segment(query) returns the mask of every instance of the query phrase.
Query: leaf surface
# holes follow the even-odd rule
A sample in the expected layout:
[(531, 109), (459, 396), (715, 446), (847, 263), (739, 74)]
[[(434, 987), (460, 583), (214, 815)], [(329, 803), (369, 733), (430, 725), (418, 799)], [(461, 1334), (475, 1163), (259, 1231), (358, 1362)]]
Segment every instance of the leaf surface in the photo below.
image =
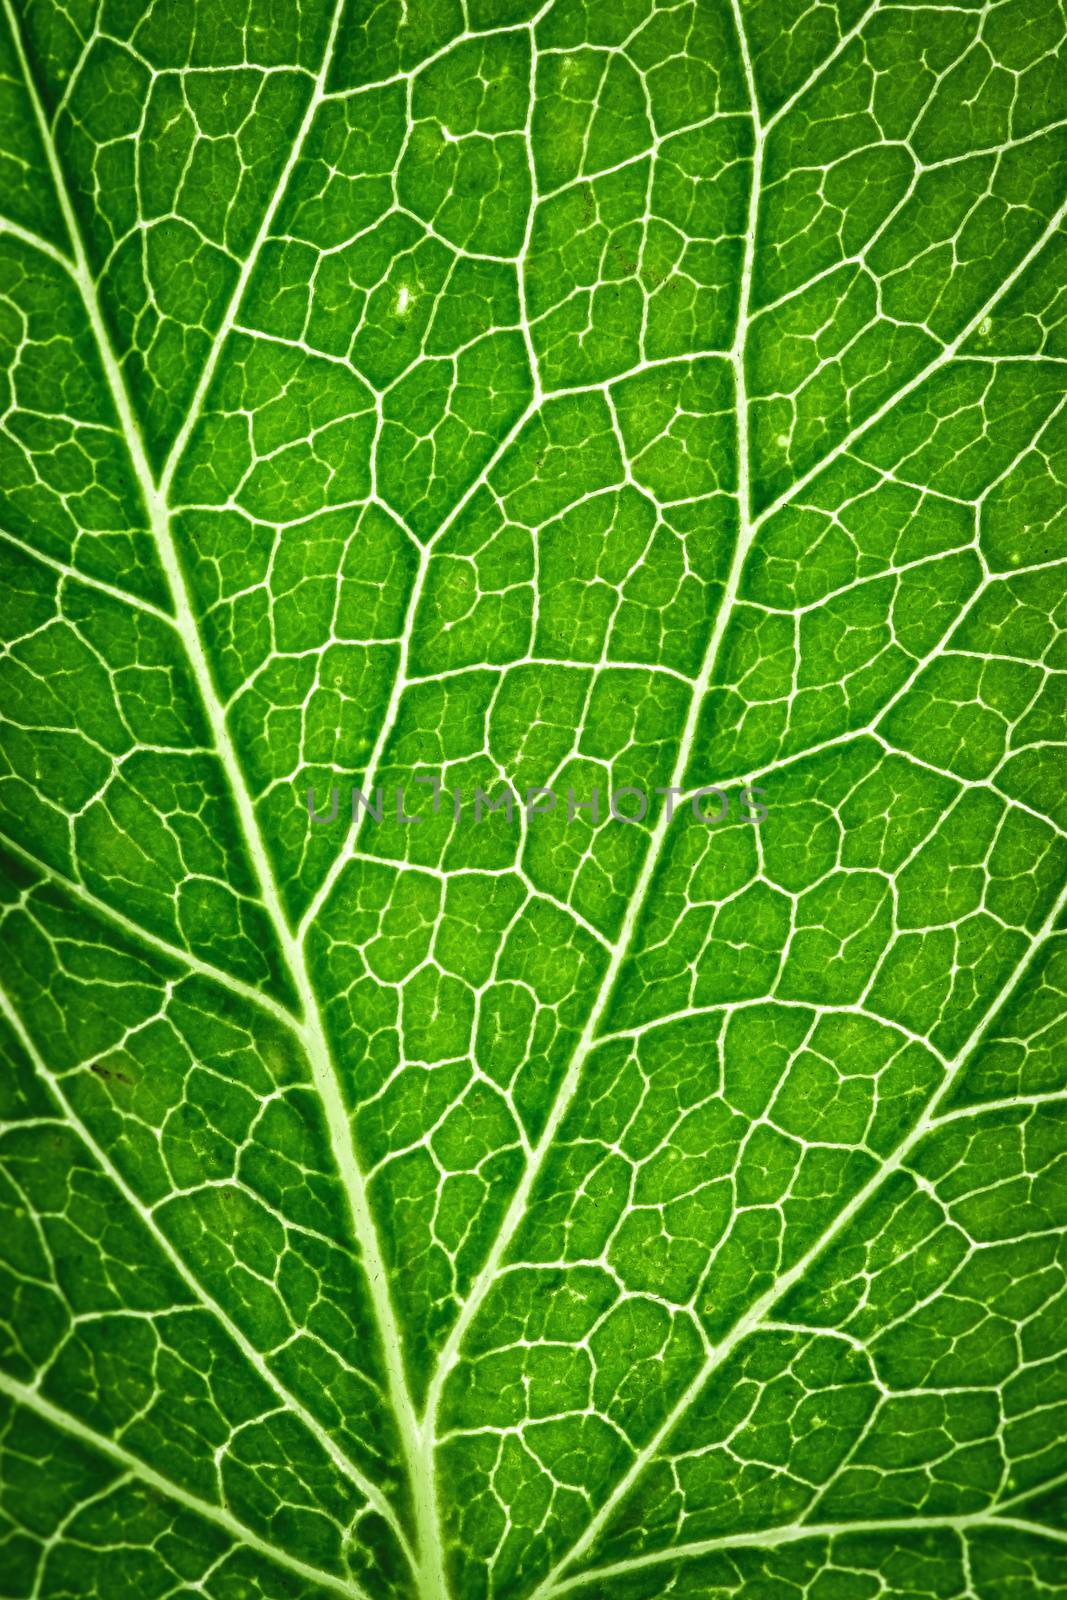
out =
[(956, 6), (762, 0), (495, 0), (213, 5), (206, 0), (5, 0), (0, 29), (0, 491), (3, 921), (0, 1107), (0, 1593), (21, 1599), (402, 1600), (1012, 1599), (1064, 1592), (1064, 1118), (1067, 355), (1064, 317), (1067, 25), (1047, 0)]

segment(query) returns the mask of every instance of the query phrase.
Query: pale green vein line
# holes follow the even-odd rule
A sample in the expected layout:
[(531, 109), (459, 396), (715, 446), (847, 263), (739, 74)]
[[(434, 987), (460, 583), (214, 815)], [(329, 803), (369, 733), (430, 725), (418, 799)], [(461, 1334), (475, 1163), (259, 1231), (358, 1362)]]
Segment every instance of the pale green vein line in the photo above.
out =
[(42, 236), (6, 217), (0, 217), (0, 236), (7, 235), (50, 258), (68, 274), (72, 273), (72, 263), (69, 257), (60, 249)]
[(750, 1308), (716, 1346), (647, 1444), (642, 1448), (568, 1553), (557, 1563), (535, 1593), (535, 1600), (544, 1600), (557, 1589), (563, 1570), (582, 1558), (616, 1509), (658, 1452), (713, 1373), (725, 1363), (736, 1347), (762, 1324), (769, 1311), (804, 1277), (812, 1265), (858, 1214), (892, 1174), (900, 1170), (919, 1143), (938, 1126), (938, 1108), (1003, 1003), (1015, 989), (1034, 956), (1054, 928), (1067, 903), (1067, 889), (1065, 885), (1014, 969), (984, 1012), (964, 1045), (946, 1071), (944, 1084), (911, 1130), (864, 1184), (839, 1211), (823, 1234)]
[[(366, 785), (373, 788), (397, 720), (405, 691), (414, 680), (407, 675), (415, 620), (424, 589), (434, 549), (488, 478), (494, 467), (539, 407), (535, 396), (504, 436), (482, 469), (460, 497), (434, 534), (420, 550), (419, 561), (406, 609), (399, 649), (399, 655), (388, 702), (366, 768)], [(361, 810), (352, 823), (343, 844), (301, 918), (297, 936), (305, 938), (328, 901), (352, 854), (357, 848), (366, 819), (366, 812)]]
[(1059, 230), (1067, 215), (1067, 200), (1057, 210), (1048, 224), (994, 291), (952, 340), (943, 346), (942, 350), (888, 397), (868, 416), (759, 513), (754, 521), (757, 529), (786, 505), (887, 416), (899, 403), (958, 357), (962, 347)]
[(933, 1114), (931, 1119), (934, 1126), (940, 1127), (955, 1121), (974, 1119), (987, 1113), (1014, 1112), (1032, 1112), (1049, 1103), (1067, 1107), (1067, 1093), (1062, 1089), (1045, 1093), (1024, 1093), (1008, 1098), (1000, 1098), (987, 1101), (977, 1101), (972, 1104)]
[(167, 488), (218, 359), (239, 300), (254, 265), (255, 252), (268, 230), (323, 94), (337, 40), (344, 0), (336, 0), (322, 64), (297, 138), (231, 300), (191, 408), (157, 489), (151, 472), (142, 436), (107, 332), (85, 250), (57, 154), (41, 106), (9, 0), (5, 2), (61, 207), (76, 250), (76, 277), (145, 503), (161, 560), (175, 602), (176, 620), (234, 801), (259, 889), (303, 1007), (298, 1029), (323, 1106), (332, 1152), (345, 1192), (379, 1331), (389, 1391), (411, 1479), (418, 1534), (419, 1576), (424, 1600), (438, 1600), (444, 1579), (435, 1506), (427, 1493), (424, 1455), (420, 1449), (384, 1259), (315, 994), (299, 940), (291, 933), (249, 792), (215, 687), (171, 528)]
[(769, 133), (795, 106), (827, 72), (880, 9), (880, 0), (874, 0), (852, 26), (842, 34), (837, 44), (808, 76), (766, 120), (766, 128)]
[[(431, 1437), (448, 1373), (458, 1360), (461, 1345), (484, 1300), (524, 1216), (531, 1192), (578, 1088), (585, 1062), (598, 1040), (598, 1032), (650, 890), (669, 830), (667, 808), (663, 807), (653, 828), (638, 879), (598, 992), (541, 1135), (517, 1185), (497, 1236), (441, 1351), (428, 1392), (424, 1426)], [(727, 582), (690, 701), (670, 780), (671, 787), (679, 787), (689, 764), (706, 690), (713, 676), (755, 527), (751, 520), (751, 488), (749, 472), (748, 410), (744, 362), (753, 274), (756, 227), (762, 174), (763, 140), (753, 88), (751, 101), (755, 145), (737, 323), (730, 358), (734, 373), (737, 426), (739, 531)]]
[[(401, 1334), (386, 1273), (386, 1256), (380, 1243), (368, 1193), (369, 1178), (361, 1169), (352, 1138), (352, 1129), (314, 985), (304, 941), (320, 910), (327, 904), (355, 846), (366, 814), (356, 823), (326, 875), (294, 935), (271, 864), (270, 846), (257, 818), (257, 804), (266, 805), (264, 794), (255, 801), (245, 780), (241, 757), (233, 740), (190, 598), (171, 526), (170, 491), (227, 348), (234, 330), (240, 327), (239, 312), (260, 252), (269, 236), (317, 110), (332, 95), (325, 89), (342, 12), (339, 3), (333, 13), (329, 40), (319, 74), (315, 77), (300, 129), (262, 219), (258, 234), (243, 264), (206, 363), (197, 381), (195, 396), (161, 473), (161, 487), (156, 487), (138, 423), (117, 356), (108, 339), (85, 248), (76, 228), (54, 145), (46, 136), (46, 149), (78, 258), (73, 268), (58, 252), (55, 257), (73, 277), (85, 303), (165, 568), (178, 607), (176, 626), (193, 668), (199, 694), (205, 705), (226, 778), (230, 785), (260, 891), (300, 997), (301, 1017), (297, 1020), (250, 984), (244, 986), (152, 936), (81, 891), (80, 896), (110, 922), (126, 929), (151, 948), (163, 950), (172, 959), (275, 1012), (304, 1046), (325, 1112), (333, 1158), (347, 1195), (355, 1237), (363, 1253), (374, 1311), (385, 1350), (391, 1406), (399, 1422), (416, 1507), (418, 1548), (414, 1563), (419, 1590), (425, 1600), (442, 1600), (446, 1587), (436, 1507), (434, 1468), (437, 1412), (450, 1369), (460, 1357), (463, 1341), (485, 1303), (495, 1272), (503, 1268), (547, 1155), (580, 1086), (589, 1052), (607, 1037), (599, 1031), (610, 1009), (613, 993), (649, 904), (666, 845), (668, 825), (662, 814), (651, 833), (618, 939), (609, 948), (605, 977), (594, 995), (581, 996), (593, 1005), (551, 1107), (543, 1138), (538, 1141), (484, 1265), (447, 1339), (431, 1384), (429, 1400), (422, 1417), (415, 1416), (401, 1352)], [(752, 313), (752, 279), (765, 144), (771, 127), (787, 116), (851, 45), (879, 8), (874, 0), (776, 112), (761, 126), (755, 74), (742, 19), (743, 0), (729, 0), (746, 78), (756, 146), (744, 248), (738, 320), (731, 348), (718, 354), (732, 365), (735, 388), (739, 484), (740, 533), (731, 558), (722, 598), (711, 628), (700, 674), (692, 682), (692, 694), (681, 731), (671, 730), (678, 741), (673, 787), (678, 787), (686, 772), (695, 745), (704, 694), (715, 681), (728, 630), (737, 611), (745, 568), (752, 542), (765, 520), (790, 504), (834, 462), (848, 458), (849, 451), (905, 397), (957, 358), (971, 330), (999, 301), (1042, 248), (1067, 211), (1065, 205), (1043, 236), (980, 310), (971, 325), (949, 343), (940, 343), (937, 355), (759, 515), (754, 515), (749, 474), (748, 405), (745, 383), (745, 346)], [(565, 1575), (580, 1553), (587, 1552), (596, 1534), (657, 1449), (669, 1438), (669, 1429), (711, 1371), (727, 1359), (731, 1349), (753, 1326), (767, 1326), (768, 1309), (854, 1216), (857, 1209), (915, 1145), (915, 1141), (957, 1115), (937, 1110), (945, 1101), (943, 1093), (925, 1109), (919, 1124), (878, 1168), (865, 1190), (826, 1226), (826, 1230), (795, 1270), (783, 1275), (779, 1281), (719, 1347), (710, 1351), (701, 1376), (621, 1483), (617, 1485), (584, 1534), (556, 1566), (537, 1594), (555, 1593), (589, 1583), (589, 1575)], [(367, 770), (368, 779), (377, 776), (396, 726), (403, 695), (414, 680), (408, 676), (415, 617), (423, 597), (433, 549), (540, 404), (542, 397), (537, 390), (536, 352), (525, 308), (523, 261), (520, 256), (520, 281), (523, 300), (523, 329), (535, 384), (535, 396), (508, 434), (497, 443), (489, 463), (453, 506), (443, 523), (422, 549), (399, 644), (399, 658)], [(599, 1569), (599, 1576), (633, 1570), (634, 1566), (675, 1559), (682, 1548), (694, 1554), (731, 1544), (787, 1542), (791, 1538), (808, 1538), (819, 1530), (812, 1528), (784, 1529), (705, 1542)], [(887, 750), (892, 748), (876, 729), (877, 717), (867, 729), (851, 730), (773, 764), (781, 768), (812, 753), (869, 734)], [(450, 38), (411, 70), (381, 81), (412, 83), (416, 72), (434, 60), (446, 58), (456, 41)], [(948, 632), (916, 667), (889, 704), (903, 697), (930, 660), (943, 654)], [(397, 203), (394, 213), (415, 219), (431, 238), (443, 237), (436, 227)], [(907, 1527), (955, 1525), (960, 1519), (918, 1519)], [(608, 399), (615, 378), (602, 384), (577, 385), (575, 392), (602, 390)], [(966, 1053), (949, 1062), (941, 1058), (950, 1083)], [(928, 163), (928, 169), (974, 159), (978, 151), (943, 162)], [(673, 357), (641, 362), (636, 372), (677, 360)], [(1030, 1527), (1023, 1517), (1000, 1517), (1004, 1526)], [(1030, 947), (1028, 959), (1051, 930), (1047, 923)], [(884, 1526), (880, 1523), (841, 1525), (842, 1532)], [(371, 474), (377, 471), (378, 437), (371, 447)], [(944, 771), (904, 752), (905, 758), (932, 771)], [(3, 0), (12, 18), (17, 48), (22, 49), (9, 0)], [(529, 243), (535, 207), (530, 206), (525, 237)], [(531, 55), (532, 86), (536, 81), (537, 53)], [(982, 784), (965, 784), (946, 772), (970, 792), (982, 789)], [(998, 156), (1020, 141), (1011, 141), (996, 148)], [(970, 1052), (980, 1035), (976, 1029), (964, 1052)], [(1020, 802), (1012, 803), (1033, 816), (1043, 816)], [(32, 77), (23, 57), (31, 97), (34, 93)], [(472, 250), (460, 253), (475, 259), (489, 259)], [(1032, 1105), (1058, 1097), (1028, 1097)], [(536, 608), (540, 568), (535, 574), (534, 603)], [(553, 0), (545, 0), (538, 18), (549, 10)], [(620, 162), (615, 172), (644, 158)], [(467, 25), (459, 38), (475, 37)], [(364, 93), (375, 86), (366, 85), (349, 93)], [(862, 1010), (845, 1006), (815, 1010)], [(23, 242), (40, 247), (29, 234)], [(40, 104), (34, 96), (34, 107), (40, 120)], [(646, 1026), (662, 1026), (667, 1017)], [(959, 1114), (979, 1114), (985, 1107)], [(1005, 989), (992, 1004), (1000, 1005)], [(796, 606), (795, 616), (809, 608)], [(1045, 129), (1026, 138), (1042, 137)], [(714, 1009), (733, 1012), (730, 1005)], [(379, 504), (376, 488), (371, 500)], [(625, 460), (625, 446), (617, 429)], [(821, 170), (829, 175), (832, 163)]]
[(365, 1590), (353, 1579), (343, 1579), (303, 1561), (259, 1535), (226, 1508), (203, 1500), (154, 1469), (122, 1446), (102, 1436), (70, 1413), (51, 1402), (36, 1390), (0, 1371), (0, 1391), (59, 1429), (113, 1461), (163, 1496), (219, 1527), (237, 1542), (254, 1550), (268, 1560), (310, 1582), (320, 1585), (352, 1600), (371, 1600)]
[(1045, 1495), (1067, 1484), (1067, 1469), (1044, 1481), (1032, 1484), (1005, 1497), (1001, 1497), (998, 1503), (998, 1513), (1032, 1499), (1038, 1495)]
[(329, 31), (320, 69), (314, 80), (306, 108), (256, 235), (246, 255), (188, 408), (161, 473), (159, 486), (162, 497), (167, 498), (173, 477), (197, 420), (263, 245), (268, 238), (315, 117), (325, 98), (327, 80), (334, 56), (344, 8), (344, 0), (334, 0)]
[(991, 1520), (992, 1524), (1011, 1528), (1016, 1531), (1024, 1532), (1032, 1536), (1043, 1537), (1067, 1545), (1067, 1532), (1042, 1523), (1036, 1523), (1024, 1518), (1006, 1516), (996, 1513)]
[(985, 1511), (955, 1516), (922, 1516), (895, 1519), (865, 1519), (849, 1522), (801, 1524), (725, 1535), (705, 1540), (695, 1541), (598, 1566), (560, 1582), (553, 1592), (559, 1594), (658, 1566), (689, 1560), (732, 1549), (773, 1549), (798, 1542), (832, 1540), (864, 1535), (896, 1535), (906, 1540), (918, 1532), (943, 1531), (961, 1534), (971, 1531), (1006, 1526), (1035, 1535), (1067, 1543), (1067, 1534), (1023, 1519), (1004, 1517), (991, 1508)]
[(267, 1362), (218, 1301), (197, 1278), (160, 1227), (153, 1212), (145, 1207), (85, 1124), (69, 1098), (60, 1078), (50, 1070), (5, 988), (0, 985), (0, 1012), (7, 1020), (37, 1071), (64, 1109), (66, 1118), (99, 1166), (145, 1226), (194, 1297), (213, 1312), (261, 1380), (296, 1414), (336, 1465), (386, 1521), (403, 1547), (407, 1550), (407, 1538), (395, 1512), (376, 1485), (343, 1452), (320, 1422), (273, 1372)]
[(70, 583), (94, 590), (121, 604), (150, 615), (173, 632), (174, 628), (174, 616), (151, 601), (122, 589), (104, 580), (82, 572), (57, 558), (34, 547), (0, 525), (0, 541), (16, 549), (31, 560), (45, 566)]
[(124, 934), (133, 942), (146, 946), (165, 960), (184, 969), (190, 975), (196, 975), (271, 1015), (274, 1019), (299, 1037), (299, 1024), (293, 1013), (267, 993), (145, 928), (108, 903), (100, 899), (82, 884), (61, 872), (0, 828), (0, 847), (19, 860), (62, 894), (68, 896), (97, 918)]

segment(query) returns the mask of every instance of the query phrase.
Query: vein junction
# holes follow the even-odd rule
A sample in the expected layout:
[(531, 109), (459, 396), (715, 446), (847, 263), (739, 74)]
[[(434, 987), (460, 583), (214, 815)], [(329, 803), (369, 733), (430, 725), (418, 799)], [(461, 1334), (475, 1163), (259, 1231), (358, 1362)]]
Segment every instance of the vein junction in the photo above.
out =
[[(0, 830), (11, 851), (4, 898), (2, 1442), (12, 1593), (447, 1600), (736, 1596), (945, 1594), (1000, 1600), (1052, 1586), (1062, 1556), (1064, 697), (1064, 20), (1056, 6), (1009, 0), (976, 10), (912, 5), (415, 0), (400, 11), (300, 1), (282, 27), (265, 6), (31, 7), (4, 0), (0, 246), (0, 548), (6, 601)], [(768, 819), (706, 828), (657, 801), (638, 824), (518, 808), (471, 827), (434, 790), (670, 791), (760, 784)], [(304, 798), (338, 783), (405, 791), (417, 819), (316, 829)]]

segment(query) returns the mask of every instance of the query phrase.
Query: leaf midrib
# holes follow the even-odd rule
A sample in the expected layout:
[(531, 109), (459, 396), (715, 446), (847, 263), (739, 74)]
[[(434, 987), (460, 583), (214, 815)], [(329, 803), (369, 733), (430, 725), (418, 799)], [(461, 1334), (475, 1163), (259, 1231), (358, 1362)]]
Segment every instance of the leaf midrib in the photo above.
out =
[[(332, 1151), (346, 1196), (380, 1337), (390, 1397), (409, 1473), (416, 1526), (415, 1552), (393, 1510), (387, 1517), (409, 1559), (416, 1563), (424, 1600), (433, 1600), (444, 1591), (437, 1515), (425, 1489), (426, 1464), (418, 1446), (411, 1400), (385, 1264), (300, 936), (293, 937), (273, 877), (267, 852), (195, 620), (185, 576), (171, 531), (168, 492), (178, 462), (192, 431), (262, 243), (267, 236), (325, 90), (345, 0), (335, 0), (324, 56), (296, 138), (232, 295), (188, 411), (156, 485), (143, 439), (105, 323), (83, 240), (51, 132), (30, 68), (11, 0), (3, 0), (74, 254), (72, 274), (81, 295), (175, 607), (174, 624), (181, 638), (208, 720), (219, 759), (232, 794), (256, 881), (301, 1005), (302, 1017), (289, 1023), (303, 1045), (326, 1117)], [(355, 1463), (349, 1463), (373, 1505), (383, 1502)], [(273, 1390), (301, 1409), (289, 1390), (271, 1375)]]
[(73, 1128), (99, 1166), (147, 1230), (188, 1289), (205, 1308), (214, 1314), (261, 1380), (291, 1408), (326, 1451), (336, 1467), (359, 1489), (401, 1540), (405, 1536), (393, 1509), (379, 1488), (351, 1460), (309, 1410), (273, 1373), (262, 1353), (250, 1341), (217, 1298), (196, 1277), (157, 1220), (153, 1210), (143, 1204), (78, 1113), (59, 1076), (52, 1071), (30, 1035), (4, 987), (0, 986), (0, 1014), (12, 1029), (37, 1072), (62, 1108), (68, 1125)]
[[(325, 57), (302, 125), (256, 239), (247, 256), (225, 316), (196, 389), (196, 393), (156, 487), (149, 468), (140, 430), (132, 411), (121, 370), (107, 336), (83, 246), (50, 134), (45, 122), (22, 45), (21, 34), (9, 0), (4, 0), (41, 130), (60, 201), (74, 243), (76, 259), (73, 275), (82, 295), (117, 408), (126, 441), (179, 612), (177, 625), (209, 716), (217, 749), (232, 790), (262, 896), (294, 980), (304, 1013), (302, 1019), (285, 1018), (308, 1052), (317, 1088), (325, 1106), (334, 1155), (349, 1198), (355, 1231), (364, 1255), (375, 1311), (391, 1370), (390, 1377), (393, 1404), (402, 1433), (416, 1500), (419, 1549), (417, 1573), (425, 1600), (446, 1594), (433, 1482), (434, 1419), (443, 1381), (514, 1234), (549, 1143), (576, 1091), (587, 1053), (601, 1038), (597, 1031), (642, 910), (666, 836), (665, 823), (653, 831), (634, 893), (605, 978), (553, 1106), (546, 1136), (538, 1145), (499, 1235), (445, 1346), (431, 1385), (431, 1397), (420, 1423), (417, 1419), (403, 1368), (400, 1340), (375, 1226), (354, 1149), (321, 1016), (303, 953), (303, 936), (327, 900), (351, 851), (343, 848), (293, 936), (276, 890), (265, 844), (255, 818), (254, 808), (226, 727), (224, 711), (214, 689), (211, 671), (196, 625), (169, 524), (168, 494), (176, 467), (187, 444), (216, 369), (227, 334), (234, 325), (240, 301), (283, 194), (286, 183), (300, 155), (311, 120), (320, 103), (334, 96), (326, 92), (325, 84), (341, 14), (341, 2), (336, 5)], [(735, 370), (740, 473), (739, 500), (743, 509), (741, 528), (724, 596), (718, 610), (702, 669), (696, 680), (675, 766), (674, 784), (684, 775), (696, 730), (701, 700), (712, 677), (737, 595), (748, 549), (762, 524), (789, 502), (890, 412), (898, 403), (959, 353), (963, 343), (1037, 255), (1067, 215), (1067, 202), (1055, 215), (1043, 233), (957, 337), (942, 347), (937, 355), (756, 516), (751, 515), (751, 497), (748, 482), (747, 409), (745, 398), (743, 365), (758, 201), (757, 162), (754, 158), (749, 227), (746, 237), (746, 267), (737, 337), (729, 356)], [(898, 1167), (935, 1121), (932, 1104), (904, 1141), (880, 1167), (791, 1273), (784, 1274), (709, 1358), (709, 1364), (658, 1432), (655, 1439), (614, 1491), (584, 1534), (553, 1570), (537, 1593), (543, 1596), (574, 1587), (583, 1577), (556, 1576), (580, 1558), (609, 1512), (629, 1486), (712, 1369), (720, 1364), (741, 1337), (761, 1322), (770, 1306), (784, 1294), (887, 1176)], [(523, 414), (494, 451), (491, 460), (465, 492), (420, 554), (420, 567), (408, 609), (404, 632), (404, 650), (410, 642), (411, 622), (428, 567), (430, 552), (543, 399), (538, 389)], [(767, 132), (855, 37), (877, 7), (877, 1), (867, 9), (814, 74), (761, 126), (754, 82), (738, 1), (731, 0), (751, 94), (753, 128), (757, 131), (757, 150), (761, 150)], [(1066, 900), (1062, 895), (1037, 936), (1031, 941), (1024, 958), (984, 1014), (971, 1039), (953, 1064), (952, 1073), (963, 1064), (991, 1017), (1051, 929)], [(229, 1522), (248, 1543), (306, 1575), (351, 1593), (328, 1575), (284, 1555), (225, 1513), (196, 1501), (197, 1509), (225, 1524)], [(408, 681), (403, 654), (394, 681), (389, 707), (367, 773), (374, 773), (379, 765)], [(123, 1453), (54, 1408), (71, 1432), (84, 1433), (119, 1458)], [(25, 230), (8, 227), (11, 232), (69, 264), (51, 246)], [(131, 1456), (125, 1464), (151, 1482), (158, 1475)], [(732, 1543), (771, 1541), (772, 1535), (738, 1536)], [(195, 1501), (167, 1480), (159, 1478), (169, 1494)], [(189, 960), (187, 952), (164, 945), (178, 959)], [(42, 1406), (41, 1397), (26, 1390), (27, 1401)], [(796, 1538), (816, 1534), (815, 1527), (796, 1532)], [(251, 991), (250, 998), (266, 1005), (267, 997)], [(287, 1401), (299, 1408), (299, 1402), (286, 1392)], [(91, 1141), (90, 1147), (100, 1160), (103, 1155)], [(946, 1519), (942, 1526), (968, 1519)], [(11, 1380), (4, 1379), (4, 1387), (11, 1389)], [(807, 752), (800, 752), (788, 759), (795, 760)], [(271, 1378), (276, 1390), (284, 1388)], [(222, 974), (219, 981), (232, 981)]]

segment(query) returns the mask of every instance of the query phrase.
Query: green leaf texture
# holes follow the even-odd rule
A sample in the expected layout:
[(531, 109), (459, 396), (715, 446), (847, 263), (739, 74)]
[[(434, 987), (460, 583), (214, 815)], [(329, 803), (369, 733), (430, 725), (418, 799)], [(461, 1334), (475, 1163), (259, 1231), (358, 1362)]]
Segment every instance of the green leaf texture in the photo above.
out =
[[(17, 1600), (1050, 1600), (1067, 1596), (1067, 1157), (1062, 1094), (1067, 1053), (1067, 561), (1067, 20), (1054, 0), (4, 0), (0, 23), (0, 554), (4, 989), (0, 1019), (0, 1595)], [(451, 792), (676, 790), (631, 824), (587, 811), (455, 813)], [(762, 788), (768, 817), (703, 825), (689, 802), (703, 786)], [(348, 805), (352, 785), (388, 796), (382, 819)]]

